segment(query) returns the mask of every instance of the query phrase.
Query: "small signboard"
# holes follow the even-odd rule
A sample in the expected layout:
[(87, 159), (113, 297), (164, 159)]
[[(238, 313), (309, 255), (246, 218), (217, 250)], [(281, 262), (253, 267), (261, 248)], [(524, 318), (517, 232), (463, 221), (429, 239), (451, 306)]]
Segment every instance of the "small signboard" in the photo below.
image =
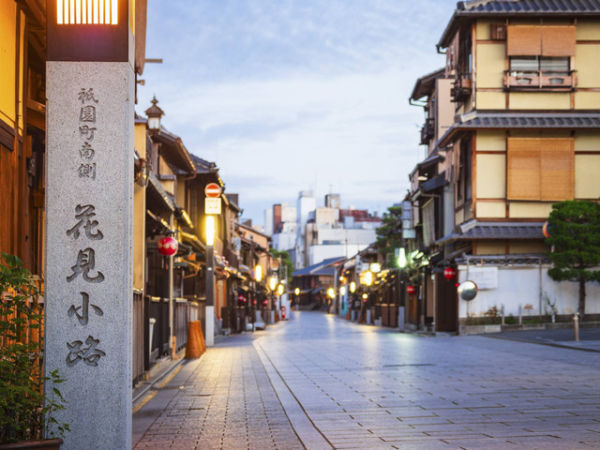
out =
[(205, 214), (208, 215), (220, 215), (221, 213), (221, 199), (220, 197), (214, 198), (210, 197), (206, 197), (205, 200)]
[(211, 198), (216, 198), (220, 197), (222, 190), (220, 186), (216, 183), (210, 183), (205, 186), (205, 193), (206, 197)]

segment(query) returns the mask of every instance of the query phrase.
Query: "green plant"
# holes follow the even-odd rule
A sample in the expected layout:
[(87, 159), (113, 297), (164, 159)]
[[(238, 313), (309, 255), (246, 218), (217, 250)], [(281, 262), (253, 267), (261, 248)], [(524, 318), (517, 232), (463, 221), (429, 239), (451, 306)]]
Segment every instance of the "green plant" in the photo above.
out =
[[(62, 437), (69, 429), (68, 424), (59, 424), (53, 416), (54, 412), (64, 409), (65, 400), (56, 386), (64, 381), (56, 371), (52, 372), (49, 377), (44, 377), (42, 367), (43, 341), (41, 337), (42, 309), (38, 302), (39, 292), (36, 284), (28, 270), (23, 267), (21, 261), (15, 256), (1, 253), (4, 264), (0, 264), (0, 443), (41, 439), (50, 423), (54, 424), (60, 436), (53, 435), (48, 437)], [(44, 383), (46, 383), (46, 391), (49, 395), (45, 399), (44, 392)]]
[(586, 283), (590, 281), (600, 281), (600, 272), (597, 268), (600, 264), (600, 204), (589, 201), (574, 200), (560, 202), (553, 205), (548, 221), (550, 236), (545, 241), (552, 246), (552, 250), (548, 255), (553, 264), (553, 268), (548, 271), (548, 275), (555, 281), (571, 281), (579, 283), (579, 300), (578, 311), (582, 320), (585, 312)]
[(511, 314), (509, 316), (505, 317), (505, 324), (509, 325), (513, 325), (517, 323), (517, 321), (515, 317)]

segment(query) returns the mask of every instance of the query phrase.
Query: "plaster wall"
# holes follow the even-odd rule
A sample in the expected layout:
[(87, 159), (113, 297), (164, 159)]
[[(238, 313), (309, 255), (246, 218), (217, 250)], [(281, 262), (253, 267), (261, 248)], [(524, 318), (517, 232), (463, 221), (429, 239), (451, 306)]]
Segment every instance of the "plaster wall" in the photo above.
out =
[(531, 218), (544, 219), (548, 217), (550, 213), (552, 207), (552, 203), (532, 202), (511, 202), (509, 205), (509, 218)]
[[(572, 314), (577, 311), (578, 299), (578, 284), (571, 282), (556, 282), (548, 277), (547, 271), (550, 266), (544, 265), (542, 269), (541, 284), (539, 266), (535, 265), (528, 266), (498, 267), (498, 289), (480, 290), (475, 299), (469, 302), (459, 299), (459, 318), (470, 316), (482, 316), (491, 308), (495, 306), (499, 309), (504, 306), (505, 316), (511, 314), (516, 317), (519, 315), (519, 307), (523, 308), (526, 305), (533, 305), (533, 311), (523, 311), (523, 316), (529, 315), (539, 315), (541, 305), (541, 314), (547, 314), (546, 297), (551, 303), (555, 302), (558, 309), (558, 314)], [(586, 314), (600, 314), (600, 283), (589, 283), (585, 286), (587, 291)], [(466, 265), (461, 265), (458, 269), (458, 278), (460, 283), (466, 279)]]
[(478, 90), (476, 94), (476, 102), (478, 110), (501, 110), (505, 109), (506, 105), (506, 95), (502, 92), (483, 92)]
[(570, 109), (570, 93), (560, 93), (552, 92), (548, 93), (544, 92), (511, 92), (509, 95), (509, 109), (526, 110), (555, 110)]
[(506, 45), (502, 42), (498, 43), (481, 43), (477, 44), (477, 88), (503, 88), (506, 53)]
[(476, 214), (477, 218), (505, 218), (506, 214), (506, 201), (479, 201), (476, 205)]
[(574, 59), (574, 66), (577, 71), (577, 88), (593, 88), (600, 87), (600, 71), (598, 71), (598, 62), (600, 59), (600, 44), (591, 44), (588, 43), (576, 45), (576, 53)]
[(476, 193), (478, 198), (506, 198), (506, 158), (505, 154), (477, 154), (476, 159), (477, 176), (476, 183)]

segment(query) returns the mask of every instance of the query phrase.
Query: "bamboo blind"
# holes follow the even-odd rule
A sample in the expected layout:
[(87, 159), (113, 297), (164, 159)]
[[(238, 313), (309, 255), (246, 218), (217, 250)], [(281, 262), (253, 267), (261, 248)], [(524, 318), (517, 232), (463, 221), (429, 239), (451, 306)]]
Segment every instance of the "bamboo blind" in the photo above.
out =
[(572, 138), (508, 138), (507, 168), (507, 198), (513, 200), (561, 201), (574, 198), (574, 142)]
[(525, 139), (519, 138), (509, 138), (508, 142), (507, 169), (507, 195), (508, 199), (531, 200), (541, 200), (540, 168), (540, 147), (536, 145), (538, 140)]
[(537, 56), (541, 55), (541, 49), (542, 35), (540, 27), (536, 26), (528, 26), (516, 25), (507, 27), (507, 54), (510, 56)]
[(514, 25), (508, 26), (507, 33), (507, 55), (512, 56), (553, 56), (558, 57), (573, 56), (575, 52), (576, 37), (575, 32), (575, 26), (535, 26)]

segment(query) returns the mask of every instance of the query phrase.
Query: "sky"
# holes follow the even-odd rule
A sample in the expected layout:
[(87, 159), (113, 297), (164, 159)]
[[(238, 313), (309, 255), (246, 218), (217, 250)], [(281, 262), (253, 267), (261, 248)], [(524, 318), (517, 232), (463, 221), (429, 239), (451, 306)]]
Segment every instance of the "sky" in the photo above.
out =
[(435, 46), (453, 12), (456, 2), (447, 0), (149, 0), (146, 58), (163, 58), (164, 64), (146, 64), (143, 76), (146, 85), (138, 87), (138, 112), (144, 112), (154, 94), (165, 114), (162, 124), (170, 131), (180, 136), (189, 151), (218, 165), (228, 193), (239, 193), (244, 217), (263, 225), (265, 210), (275, 203), (295, 203), (300, 190), (313, 190), (319, 205), (327, 192), (341, 193), (343, 205), (383, 212), (389, 206), (402, 200), (409, 186), (408, 174), (424, 156), (424, 148), (419, 143), (424, 109), (409, 105), (408, 100), (417, 78), (444, 66), (444, 57), (436, 52)]

